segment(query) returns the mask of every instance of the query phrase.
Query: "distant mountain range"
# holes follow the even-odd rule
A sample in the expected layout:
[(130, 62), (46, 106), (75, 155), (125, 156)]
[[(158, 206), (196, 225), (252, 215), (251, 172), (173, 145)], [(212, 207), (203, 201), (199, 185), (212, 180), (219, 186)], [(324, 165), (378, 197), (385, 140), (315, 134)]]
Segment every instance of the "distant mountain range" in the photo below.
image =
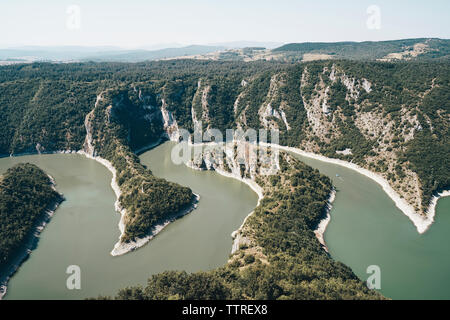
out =
[(181, 56), (205, 54), (226, 49), (224, 46), (214, 46), (193, 45), (177, 48), (167, 48), (156, 50), (146, 50), (142, 49), (136, 50), (128, 50), (115, 47), (80, 47), (76, 46), (60, 47), (22, 47), (7, 49), (0, 49), (0, 60), (13, 62), (54, 61), (64, 62), (73, 61), (106, 61), (129, 62), (135, 62), (149, 60), (153, 60), (177, 57)]
[[(339, 59), (392, 61), (397, 60), (448, 60), (450, 56), (450, 40), (433, 38), (419, 38), (390, 41), (342, 42), (329, 43), (321, 42), (293, 43), (283, 45), (279, 43), (269, 42), (242, 41), (218, 43), (207, 45), (196, 45), (182, 46), (178, 44), (158, 45), (140, 49), (127, 49), (111, 46), (92, 47), (74, 46), (43, 47), (35, 46), (28, 46), (4, 49), (0, 49), (0, 64), (8, 64), (39, 61), (66, 62), (136, 62), (167, 59), (182, 58), (235, 61), (276, 60), (288, 62)], [(151, 50), (149, 48), (159, 48)]]

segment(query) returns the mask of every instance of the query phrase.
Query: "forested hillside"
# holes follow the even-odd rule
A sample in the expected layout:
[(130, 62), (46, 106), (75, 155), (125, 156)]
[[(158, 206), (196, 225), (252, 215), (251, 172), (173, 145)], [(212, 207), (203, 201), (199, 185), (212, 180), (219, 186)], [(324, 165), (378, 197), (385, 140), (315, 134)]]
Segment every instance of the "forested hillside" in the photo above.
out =
[[(425, 214), (432, 194), (449, 186), (449, 145), (445, 142), (449, 135), (449, 64), (445, 62), (361, 62), (336, 60), (304, 63), (295, 65), (273, 62), (224, 62), (182, 60), (135, 64), (37, 64), (2, 67), (0, 75), (0, 116), (5, 129), (0, 134), (0, 154), (68, 149), (82, 150), (86, 132), (84, 126), (85, 117), (93, 108), (98, 94), (106, 89), (117, 104), (130, 105), (139, 100), (138, 95), (145, 96), (145, 105), (153, 106), (130, 112), (135, 116), (117, 116), (130, 131), (123, 143), (134, 150), (159, 137), (160, 132), (170, 130), (174, 134), (180, 127), (192, 131), (195, 123), (202, 122), (204, 128), (217, 128), (223, 131), (229, 128), (279, 128), (281, 132), (281, 143), (353, 162), (383, 175), (397, 192), (418, 212)], [(173, 120), (171, 124), (162, 125), (163, 117), (161, 109)], [(146, 114), (154, 114), (153, 121), (143, 120)]]
[(60, 202), (62, 198), (60, 194), (54, 190), (53, 183), (47, 174), (33, 164), (18, 164), (7, 170), (0, 178), (0, 269), (8, 264), (9, 260), (24, 243), (29, 236), (33, 234), (38, 222), (46, 215), (45, 211), (50, 209), (53, 204)]
[(413, 60), (411, 59), (428, 60), (434, 59), (441, 60), (448, 60), (450, 57), (450, 40), (445, 39), (427, 38), (420, 38), (416, 39), (410, 39), (387, 41), (380, 41), (374, 42), (370, 41), (360, 42), (346, 42), (324, 43), (315, 42), (311, 43), (295, 43), (287, 44), (272, 50), (273, 53), (283, 53), (286, 58), (292, 58), (298, 56), (323, 54), (336, 59), (367, 60)]
[(193, 203), (194, 197), (190, 189), (154, 176), (151, 172), (140, 163), (139, 159), (132, 151), (132, 146), (142, 146), (157, 141), (163, 132), (161, 122), (157, 121), (148, 121), (143, 113), (145, 100), (140, 101), (138, 93), (118, 90), (111, 90), (99, 94), (95, 107), (86, 118), (85, 124), (87, 133), (84, 148), (87, 153), (93, 156), (99, 156), (111, 162), (116, 171), (116, 181), (121, 191), (119, 201), (121, 209), (125, 211), (125, 229), (120, 242), (127, 243), (145, 237), (151, 233), (152, 228), (172, 215), (185, 209)]

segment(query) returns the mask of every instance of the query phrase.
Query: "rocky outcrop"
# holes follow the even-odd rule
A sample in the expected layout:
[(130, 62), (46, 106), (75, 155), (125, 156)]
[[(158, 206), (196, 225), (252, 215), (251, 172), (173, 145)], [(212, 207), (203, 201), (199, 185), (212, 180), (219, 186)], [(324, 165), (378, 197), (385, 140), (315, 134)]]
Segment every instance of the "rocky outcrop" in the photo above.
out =
[[(258, 113), (261, 125), (268, 130), (285, 130), (289, 131), (291, 129), (289, 124), (284, 110), (287, 106), (285, 101), (282, 101), (281, 94), (281, 88), (286, 85), (286, 74), (282, 73), (272, 76), (270, 82), (270, 86), (265, 101), (259, 109)], [(280, 128), (279, 122), (275, 120), (279, 120), (284, 124), (284, 128), (282, 127)], [(278, 102), (277, 106), (275, 108), (274, 105)]]
[(170, 141), (179, 141), (180, 136), (178, 124), (172, 113), (167, 109), (167, 105), (164, 99), (160, 100), (162, 101), (161, 112), (163, 121), (163, 125), (165, 133), (165, 134)]

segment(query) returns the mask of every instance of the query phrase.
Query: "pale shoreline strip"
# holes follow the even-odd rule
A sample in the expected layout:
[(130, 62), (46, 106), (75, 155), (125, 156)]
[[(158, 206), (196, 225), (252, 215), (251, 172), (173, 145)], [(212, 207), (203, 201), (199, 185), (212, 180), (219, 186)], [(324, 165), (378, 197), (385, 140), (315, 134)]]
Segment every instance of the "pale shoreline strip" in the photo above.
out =
[[(331, 218), (330, 212), (332, 208), (332, 204), (335, 199), (336, 193), (335, 189), (333, 188), (327, 201), (326, 216), (325, 218), (321, 220), (314, 232), (317, 238), (324, 248), (328, 253), (328, 249), (324, 240), (324, 233), (329, 222)], [(263, 193), (263, 189), (253, 180), (245, 178), (240, 177), (235, 174), (216, 168), (214, 168), (214, 171), (221, 175), (226, 177), (235, 179), (248, 185), (258, 196), (258, 200), (255, 208), (258, 207), (261, 201), (264, 197)], [(233, 240), (231, 254), (235, 253), (239, 248), (239, 233), (243, 228), (247, 220), (254, 212), (253, 209), (244, 219), (242, 223), (239, 228), (231, 233), (231, 236)], [(184, 164), (194, 170), (203, 170), (187, 163)], [(210, 145), (208, 144), (195, 144), (199, 146), (202, 145)]]
[[(450, 196), (450, 190), (446, 190), (434, 195), (427, 210), (427, 215), (423, 216), (417, 213), (411, 205), (406, 202), (390, 185), (388, 181), (380, 175), (370, 171), (355, 164), (343, 160), (325, 157), (325, 156), (302, 150), (298, 148), (276, 145), (268, 143), (260, 142), (259, 145), (278, 149), (294, 153), (299, 155), (317, 160), (342, 166), (353, 170), (371, 179), (380, 185), (385, 193), (392, 199), (398, 209), (412, 221), (419, 234), (426, 232), (434, 221), (435, 209), (438, 201), (441, 197)], [(331, 218), (329, 211), (327, 217), (319, 223), (318, 229), (314, 230), (320, 242), (326, 247), (324, 239), (324, 234)], [(249, 179), (243, 179), (227, 172), (215, 169), (217, 172), (225, 176), (237, 179), (249, 185), (259, 196), (258, 205), (262, 197), (258, 191), (253, 186), (253, 185), (244, 180), (252, 181), (255, 185), (255, 182)], [(239, 231), (241, 230), (247, 219), (253, 212), (253, 210), (245, 219), (240, 228), (231, 234), (234, 240)], [(198, 143), (194, 144), (190, 142), (189, 145), (197, 146), (210, 145), (214, 143)], [(331, 202), (334, 201), (334, 195)], [(233, 251), (235, 244), (233, 244)]]
[[(257, 204), (255, 208), (259, 206), (260, 203), (264, 196), (263, 194), (263, 190), (256, 182), (251, 179), (243, 178), (234, 174), (218, 168), (213, 168), (214, 170), (209, 171), (215, 171), (222, 176), (235, 179), (246, 184), (257, 194), (258, 198)], [(231, 233), (231, 238), (232, 236), (233, 241), (231, 253), (233, 253), (238, 250), (235, 248), (239, 246), (239, 232), (244, 226), (247, 220), (254, 212), (253, 209), (244, 219), (242, 223), (239, 228)], [(211, 146), (217, 143), (211, 142), (193, 143), (189, 141), (188, 145), (194, 147), (198, 147)], [(188, 167), (194, 170), (198, 170), (202, 171), (203, 169), (198, 168), (188, 163), (183, 163)], [(218, 144), (223, 144), (222, 142)]]
[(331, 213), (332, 205), (335, 199), (336, 195), (336, 190), (333, 188), (327, 201), (326, 213), (326, 217), (320, 221), (318, 225), (316, 230), (314, 230), (314, 232), (317, 238), (322, 245), (324, 249), (328, 252), (328, 248), (325, 242), (324, 235), (325, 232), (328, 225), (331, 220)]
[[(147, 243), (163, 230), (167, 226), (172, 222), (179, 218), (184, 216), (196, 209), (200, 196), (194, 193), (194, 199), (191, 205), (183, 210), (182, 210), (171, 215), (165, 219), (160, 223), (152, 227), (150, 234), (143, 238), (140, 238), (135, 241), (124, 243), (119, 240), (116, 244), (111, 252), (111, 256), (119, 256), (127, 253), (137, 249), (143, 246)], [(122, 220), (124, 216), (123, 214), (119, 223), (119, 227), (121, 230), (121, 234), (120, 239), (124, 232), (124, 223)]]
[[(420, 234), (425, 233), (434, 221), (435, 210), (438, 200), (442, 197), (450, 196), (450, 190), (445, 190), (433, 196), (425, 217), (415, 212), (414, 208), (405, 201), (390, 185), (387, 180), (380, 175), (370, 171), (355, 164), (343, 160), (326, 157), (322, 155), (309, 152), (294, 147), (290, 147), (260, 142), (261, 146), (271, 147), (286, 151), (317, 160), (342, 166), (354, 170), (378, 183), (386, 194), (393, 200), (398, 209), (404, 213), (413, 223)], [(117, 198), (115, 205), (116, 210), (121, 214), (121, 218), (119, 222), (119, 228), (121, 232), (121, 238), (124, 231), (124, 215), (119, 205), (120, 190), (115, 180), (116, 171), (108, 160), (98, 157), (94, 157), (81, 150), (77, 151), (66, 150), (68, 151), (57, 151), (48, 153), (76, 153), (84, 155), (88, 158), (95, 160), (104, 165), (113, 175), (111, 186), (115, 193)], [(257, 193), (258, 197), (258, 205), (263, 197), (261, 188), (253, 180), (247, 179), (243, 179), (225, 171), (215, 169), (215, 171), (224, 176), (233, 178), (245, 183)], [(319, 231), (323, 240), (323, 235), (329, 222), (329, 217), (325, 218), (328, 222), (320, 223), (318, 228), (324, 229)], [(133, 247), (138, 248), (148, 242), (151, 238), (138, 240)], [(239, 229), (235, 230), (232, 234), (233, 238), (237, 233), (242, 228), (248, 218), (254, 211), (247, 215)], [(157, 146), (160, 141), (148, 146), (141, 149), (147, 149)], [(111, 254), (116, 253), (116, 246), (120, 245), (120, 240), (115, 246)], [(212, 143), (201, 143), (197, 144), (189, 143), (189, 145), (206, 145)], [(119, 249), (121, 255), (134, 249), (130, 248), (125, 252)], [(167, 225), (162, 225), (161, 229), (156, 232), (159, 232)]]

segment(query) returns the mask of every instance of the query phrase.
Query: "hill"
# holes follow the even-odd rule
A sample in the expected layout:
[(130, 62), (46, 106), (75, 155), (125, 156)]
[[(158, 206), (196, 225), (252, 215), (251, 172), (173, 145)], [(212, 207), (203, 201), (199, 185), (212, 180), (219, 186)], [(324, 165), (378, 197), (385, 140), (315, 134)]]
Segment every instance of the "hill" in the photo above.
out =
[(386, 61), (399, 60), (436, 59), (450, 59), (450, 40), (429, 38), (419, 38), (417, 39), (409, 39), (399, 40), (370, 42), (372, 41), (360, 42), (312, 43), (295, 43), (287, 44), (272, 50), (273, 53), (284, 53), (287, 57), (298, 55), (326, 55), (333, 59), (377, 60), (377, 59)]

